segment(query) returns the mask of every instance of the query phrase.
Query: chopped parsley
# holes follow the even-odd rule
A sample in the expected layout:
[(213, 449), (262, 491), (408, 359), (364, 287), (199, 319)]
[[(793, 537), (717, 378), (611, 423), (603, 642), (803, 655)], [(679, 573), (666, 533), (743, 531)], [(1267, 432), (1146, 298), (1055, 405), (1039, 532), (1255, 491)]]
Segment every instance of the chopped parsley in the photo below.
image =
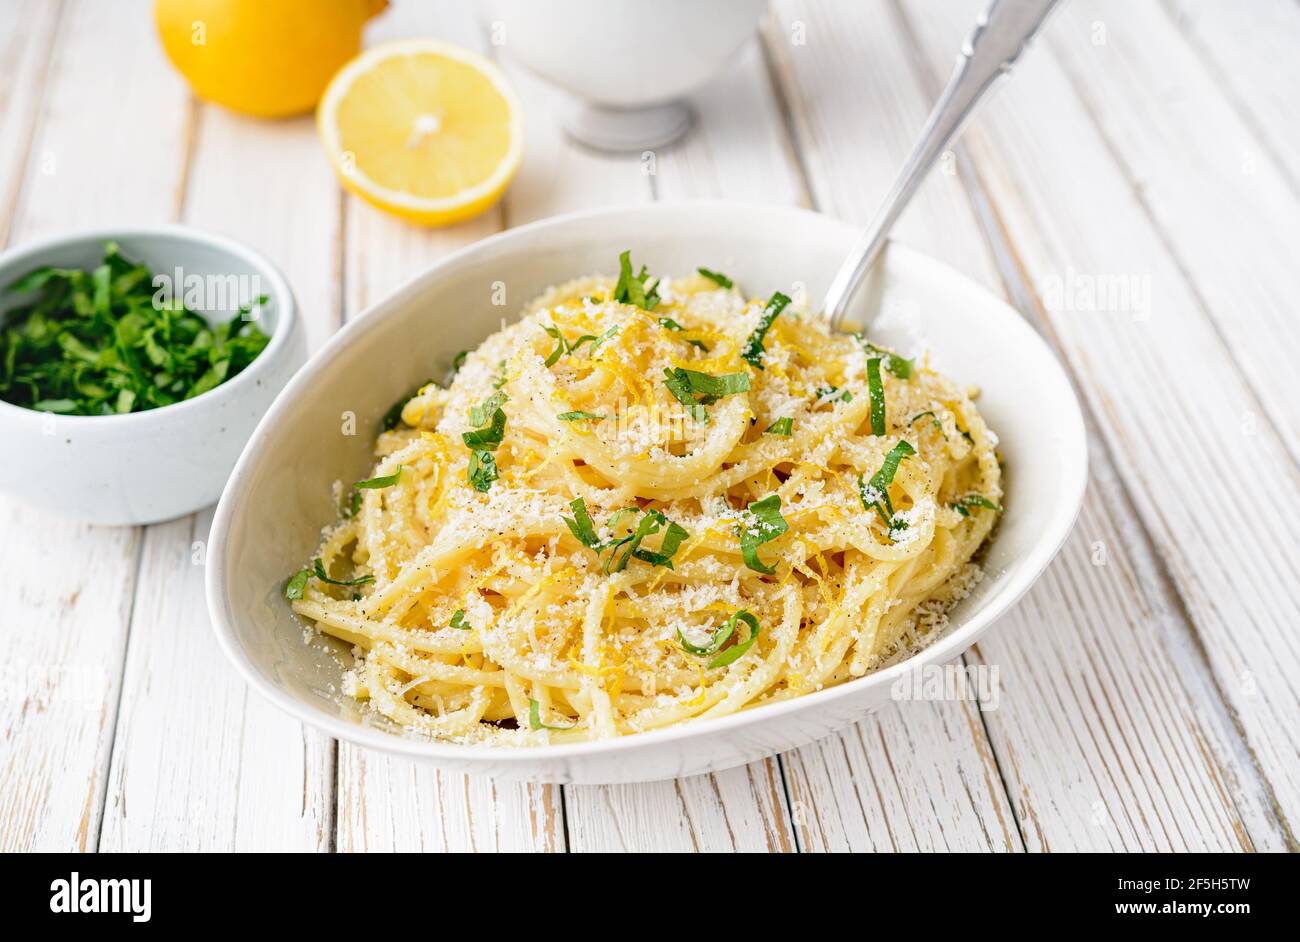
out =
[(708, 423), (707, 410), (695, 398), (691, 393), (687, 381), (679, 375), (680, 368), (674, 369), (664, 368), (664, 383), (670, 394), (684, 406), (687, 412), (696, 422)]
[(792, 300), (779, 291), (774, 293), (767, 303), (756, 327), (747, 340), (741, 355), (750, 365), (758, 369), (763, 369), (762, 360), (764, 339), (776, 318)]
[(582, 411), (570, 411), (559, 414), (557, 418), (562, 421), (567, 421), (588, 420), (599, 421), (604, 420), (608, 416)]
[(763, 434), (771, 434), (781, 436), (788, 436), (792, 435), (793, 417), (786, 416), (777, 419), (765, 430)]
[(866, 340), (860, 334), (856, 337), (867, 352), (882, 358), (886, 369), (900, 379), (910, 379), (915, 367), (914, 361), (897, 355)]
[[(692, 645), (684, 636), (679, 626), (677, 630), (679, 642), (684, 650), (695, 656), (708, 657), (715, 655), (707, 666), (713, 668), (725, 666), (739, 659), (754, 645), (760, 630), (760, 625), (755, 616), (743, 609), (732, 614), (715, 632), (705, 646)], [(735, 635), (738, 622), (743, 622), (749, 629), (747, 640), (737, 642), (724, 650), (724, 645)]]
[(493, 451), (502, 442), (507, 418), (504, 412), (499, 406), (493, 410), (486, 426), (462, 433), (462, 439), (465, 445), (472, 450), (484, 450)]
[(861, 503), (865, 510), (875, 510), (888, 530), (892, 532), (906, 527), (906, 522), (900, 519), (895, 513), (889, 493), (889, 487), (892, 483), (902, 460), (915, 454), (915, 450), (907, 440), (900, 440), (885, 457), (879, 470), (867, 482), (859, 475), (858, 484)]
[(299, 600), (303, 598), (306, 585), (312, 573), (310, 569), (304, 568), (293, 575), (287, 582), (285, 588), (285, 597), (289, 600)]
[(962, 516), (966, 517), (970, 515), (970, 508), (978, 508), (989, 509), (1001, 513), (1003, 508), (984, 496), (977, 494), (968, 494), (950, 505)]
[(449, 623), (450, 628), (464, 630), (472, 630), (472, 626), (465, 622), (466, 611), (463, 609), (458, 609), (453, 614)]
[(697, 271), (700, 275), (715, 283), (720, 287), (725, 289), (729, 289), (733, 287), (733, 281), (724, 274), (702, 267), (698, 267)]
[[(682, 325), (671, 318), (667, 317), (661, 317), (657, 322), (667, 330), (678, 332), (685, 331), (685, 329)], [(688, 339), (685, 341), (705, 353), (709, 352), (708, 346), (698, 339)]]
[(614, 291), (614, 301), (630, 304), (648, 311), (653, 310), (660, 300), (657, 290), (659, 279), (649, 276), (644, 264), (639, 273), (634, 276), (629, 250), (621, 253), (619, 257), (620, 267), (620, 275)]
[(544, 365), (548, 367), (552, 366), (559, 360), (562, 355), (575, 352), (585, 343), (590, 342), (594, 344), (598, 342), (600, 338), (590, 334), (581, 336), (571, 345), (556, 326), (544, 326), (543, 330), (557, 341), (556, 347), (545, 361)]
[[(606, 573), (618, 572), (625, 569), (630, 559), (635, 558), (654, 566), (673, 568), (672, 558), (689, 535), (685, 529), (656, 509), (626, 508), (616, 513), (606, 525), (611, 531), (622, 516), (629, 514), (642, 514), (632, 533), (622, 537), (614, 536), (601, 540), (582, 498), (577, 498), (569, 503), (575, 517), (561, 517), (571, 533), (578, 541), (595, 552), (598, 560), (602, 553), (610, 551), (603, 568)], [(665, 531), (658, 551), (643, 549), (641, 545), (646, 538), (659, 532), (662, 527)]]
[(536, 699), (529, 698), (529, 723), (532, 730), (542, 730), (542, 729), (559, 731), (573, 729), (577, 724), (572, 724), (568, 726), (548, 725), (542, 722), (540, 718), (540, 705)]
[(933, 411), (926, 410), (912, 417), (909, 421), (909, 426), (914, 424), (920, 419), (929, 415), (933, 422), (934, 427), (941, 432), (943, 431), (942, 424)]
[(883, 382), (880, 374), (881, 358), (873, 357), (867, 361), (868, 388), (870, 399), (870, 423), (872, 435), (881, 436), (886, 435), (886, 406)]
[[(365, 575), (352, 580), (339, 580), (329, 577), (320, 558), (314, 558), (312, 567), (302, 569), (289, 579), (285, 587), (285, 597), (290, 600), (298, 600), (302, 599), (309, 579), (314, 575), (318, 580), (331, 585), (347, 587), (353, 587), (374, 582), (374, 575)], [(360, 597), (354, 594), (353, 599), (355, 600)]]
[(34, 270), (7, 286), (6, 293), (34, 295), (0, 317), (0, 399), (21, 407), (59, 414), (95, 416), (145, 411), (177, 403), (209, 391), (245, 370), (270, 342), (249, 313), (267, 302), (264, 295), (227, 320), (212, 323), (185, 305), (179, 294), (169, 301), (158, 300), (149, 267), (125, 257), (115, 242), (106, 242), (101, 263), (90, 271), (46, 266)]
[(506, 400), (504, 393), (498, 392), (481, 403), (471, 408), (470, 417), (472, 423), (483, 427), (462, 433), (462, 440), (471, 451), (467, 472), (468, 480), (476, 491), (487, 493), (495, 481), (499, 479), (499, 471), (493, 453), (503, 440), (507, 417), (501, 406)]
[(851, 402), (853, 398), (852, 392), (847, 388), (843, 388), (832, 386), (819, 388), (816, 393), (817, 397), (814, 405), (820, 405), (838, 402)]
[(393, 473), (385, 476), (381, 476), (356, 482), (353, 486), (356, 489), (381, 489), (389, 487), (397, 483), (400, 479), (403, 470), (403, 466), (399, 464)]
[(476, 491), (484, 493), (488, 492), (495, 481), (499, 479), (499, 470), (492, 452), (484, 450), (472, 450), (467, 472), (467, 478)]
[(337, 580), (328, 576), (320, 558), (316, 558), (313, 562), (313, 574), (321, 581), (331, 585), (351, 587), (370, 583), (374, 581), (374, 575), (365, 575), (352, 580)]
[(678, 367), (664, 370), (664, 382), (671, 395), (685, 406), (688, 413), (698, 422), (708, 423), (707, 412), (704, 407), (725, 396), (749, 391), (751, 387), (749, 376), (745, 372), (717, 376)]
[(476, 427), (486, 425), (491, 421), (496, 410), (500, 409), (509, 398), (504, 392), (498, 391), (481, 402), (470, 407), (468, 414), (470, 423)]
[(764, 564), (758, 556), (758, 550), (761, 545), (776, 539), (788, 530), (788, 523), (780, 513), (781, 500), (778, 494), (772, 494), (762, 500), (750, 503), (735, 532), (740, 541), (742, 552), (746, 566), (750, 569), (765, 574), (775, 573), (775, 567)]

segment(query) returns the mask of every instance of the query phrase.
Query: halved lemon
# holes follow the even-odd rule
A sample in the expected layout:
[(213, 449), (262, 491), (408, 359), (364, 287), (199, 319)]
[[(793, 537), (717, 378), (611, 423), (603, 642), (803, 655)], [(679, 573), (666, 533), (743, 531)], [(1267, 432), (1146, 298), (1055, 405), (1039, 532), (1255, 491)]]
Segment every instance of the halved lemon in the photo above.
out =
[(479, 54), (438, 40), (417, 39), (386, 43), (365, 51), (341, 69), (328, 85), (317, 112), (318, 133), (344, 186), (377, 207), (415, 222), (438, 227), (480, 214), (496, 202), (519, 168), (523, 143), (523, 115), (517, 97), (498, 68)]

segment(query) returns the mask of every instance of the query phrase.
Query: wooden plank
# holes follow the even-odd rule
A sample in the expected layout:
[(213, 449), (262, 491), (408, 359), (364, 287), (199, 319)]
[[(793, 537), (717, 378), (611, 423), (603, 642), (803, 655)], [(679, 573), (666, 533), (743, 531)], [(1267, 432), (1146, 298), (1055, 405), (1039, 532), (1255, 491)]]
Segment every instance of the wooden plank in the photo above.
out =
[(1300, 171), (1294, 156), (1300, 148), (1300, 122), (1295, 121), (1295, 88), (1300, 87), (1300, 59), (1294, 53), (1300, 41), (1300, 7), (1291, 0), (1253, 0), (1247, 8), (1210, 0), (1165, 0), (1163, 5), (1197, 53), (1202, 67), (1213, 76), (1219, 94), (1225, 95), (1241, 120), (1250, 127), (1255, 141), (1241, 156), (1241, 168), (1244, 173), (1256, 157), (1267, 153), (1278, 171), (1286, 175), (1294, 192), (1300, 192)]
[[(815, 852), (850, 851), (1019, 851), (1021, 843), (976, 706), (964, 703), (915, 703), (889, 706), (850, 729), (784, 756), (801, 850)], [(954, 758), (938, 761), (937, 745), (948, 742), (961, 752)]]
[[(564, 851), (563, 801), (558, 787), (495, 782), (441, 771), (432, 766), (340, 743), (338, 751), (337, 847), (341, 851), (439, 850), (444, 851), (500, 850), (542, 852)], [(346, 318), (358, 316), (370, 305), (447, 254), (501, 229), (504, 211), (498, 207), (475, 219), (447, 229), (422, 229), (386, 215), (351, 195), (345, 198), (344, 274)], [(367, 39), (372, 42), (408, 36), (434, 36), (483, 52), (488, 48), (474, 10), (444, 2), (430, 5), (396, 4), (374, 23)]]
[(795, 849), (780, 767), (773, 759), (718, 773), (670, 781), (616, 786), (567, 786), (565, 790), (570, 846), (574, 852), (789, 852)]
[[(1058, 61), (1033, 54), (966, 135), (997, 238), (1005, 239), (1016, 288), (1058, 342), (1097, 420), (1104, 446), (1093, 457), (1121, 456), (1105, 470), (1123, 483), (1133, 502), (1103, 497), (1123, 540), (1133, 534), (1152, 541), (1156, 554), (1134, 566), (1144, 586), (1169, 581), (1176, 592), (1157, 593), (1181, 615), (1164, 634), (1143, 614), (1138, 639), (1156, 637), (1166, 650), (1191, 650), (1176, 663), (1188, 690), (1175, 695), (1156, 673), (1169, 667), (1159, 648), (1115, 651), (1104, 662), (1109, 669), (1148, 662), (1136, 701), (1105, 707), (1116, 714), (1160, 693), (1172, 698), (1155, 713), (1188, 724), (1191, 744), (1200, 736), (1221, 772), (1193, 787), (1165, 779), (1164, 800), (1212, 801), (1220, 779), (1255, 847), (1296, 846), (1288, 821), (1300, 805), (1300, 770), (1295, 766), (1297, 693), (1292, 684), (1300, 654), (1292, 628), (1297, 622), (1295, 528), (1300, 520), (1293, 501), (1270, 502), (1267, 511), (1234, 510), (1232, 495), (1242, 493), (1242, 466), (1235, 456), (1246, 455), (1252, 494), (1294, 494), (1296, 468), (1277, 429), (1259, 414), (1258, 402), (1216, 324), (1169, 248), (1170, 234), (1155, 225), (1138, 191)], [(1087, 297), (1058, 290), (1071, 274), (1149, 278), (1151, 305), (1111, 311), (1075, 311)], [(1146, 827), (1151, 843), (1224, 845), (1244, 842), (1232, 815), (1187, 807), (1175, 816), (1181, 822), (1216, 820), (1208, 835)], [(959, 22), (907, 17), (933, 76), (946, 74), (960, 31)], [(1080, 24), (1068, 15), (1048, 27), (1048, 48), (1056, 48)], [(1180, 774), (1204, 775), (1209, 767), (1185, 757)], [(1166, 746), (1152, 726), (1142, 746)], [(1117, 601), (1097, 613), (1113, 624)], [(1205, 189), (1234, 185), (1207, 175)], [(1046, 303), (1052, 289), (1060, 303)], [(1209, 665), (1203, 678), (1196, 662)]]
[(36, 130), (62, 4), (32, 0), (19, 0), (0, 24), (0, 245), (6, 244), (31, 153), (31, 144)]
[[(0, 601), (0, 634), (14, 657), (6, 673), (6, 694), (0, 704), (0, 848), (7, 850), (84, 850), (96, 848), (140, 543), (139, 529), (91, 527), (57, 519), (5, 498), (0, 503), (6, 536), (0, 562), (16, 587)], [(174, 185), (183, 173), (179, 92), (156, 50), (146, 3), (141, 0), (128, 9), (89, 2), (70, 2), (62, 12), (47, 3), (0, 22), (0, 47), (14, 71), (6, 67), (0, 157), (5, 181), (23, 179), (21, 198), (0, 197), (0, 213), (16, 204), (13, 222), (0, 216), (0, 231), (9, 232), (14, 243), (78, 227), (163, 221), (172, 216)], [(141, 150), (104, 148), (104, 141), (147, 138), (152, 146)], [(47, 75), (42, 79), (40, 57), (50, 54)], [(48, 52), (56, 19), (58, 40)], [(139, 51), (123, 59), (123, 47)], [(15, 41), (30, 47), (16, 54)]]
[(328, 740), (313, 735), (249, 691), (216, 647), (203, 603), (203, 544), (213, 513), (207, 512), (147, 528), (111, 770), (101, 849), (108, 851), (204, 851), (317, 849), (327, 845), (330, 807)]
[[(1260, 127), (1238, 111), (1217, 74), (1206, 67), (1203, 52), (1187, 42), (1168, 15), (1156, 4), (1120, 4), (1099, 0), (1088, 7), (1068, 6), (1050, 37), (1050, 49), (1063, 66), (1081, 106), (1087, 111), (1173, 259), (1237, 363), (1244, 383), (1294, 455), (1300, 455), (1300, 379), (1294, 367), (1300, 356), (1300, 321), (1295, 316), (1294, 301), (1300, 282), (1292, 248), (1300, 239), (1300, 194), (1292, 178), (1294, 151), (1280, 155), (1256, 134)], [(1300, 37), (1300, 15), (1295, 15), (1291, 34), (1293, 54)], [(1104, 45), (1094, 42), (1094, 22), (1105, 24)], [(1241, 43), (1229, 40), (1224, 47), (1241, 49)], [(1295, 128), (1293, 116), (1284, 125)]]
[[(332, 845), (334, 809), (334, 743), (327, 737), (303, 726), (252, 692), (216, 648), (203, 601), (202, 565), (211, 511), (190, 518), (147, 528), (112, 765), (103, 848), (117, 850), (325, 850)], [(282, 269), (293, 286), (310, 345), (318, 345), (337, 327), (339, 304), (336, 275), (340, 229), (338, 193), (309, 118), (272, 122), (249, 120), (207, 104), (194, 104), (188, 188), (182, 192), (183, 222), (231, 234), (260, 250)]]
[(565, 849), (563, 808), (559, 787), (505, 782), (441, 771), (429, 764), (393, 758), (341, 742), (339, 763), (338, 848), (339, 852), (561, 852)]

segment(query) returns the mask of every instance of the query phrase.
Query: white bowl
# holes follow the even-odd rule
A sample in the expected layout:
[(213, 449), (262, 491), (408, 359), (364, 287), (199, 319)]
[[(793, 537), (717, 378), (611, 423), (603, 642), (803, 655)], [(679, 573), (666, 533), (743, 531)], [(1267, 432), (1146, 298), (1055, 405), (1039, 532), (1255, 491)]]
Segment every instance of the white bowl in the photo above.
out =
[[(125, 256), (145, 263), (155, 275), (176, 275), (223, 279), (269, 297), (257, 323), (272, 339), (248, 368), (206, 393), (170, 406), (141, 412), (106, 416), (68, 416), (39, 412), (0, 401), (0, 439), (6, 443), (0, 474), (0, 488), (38, 507), (96, 524), (145, 524), (184, 515), (215, 502), (251, 431), (292, 374), (305, 361), (306, 349), (291, 290), (281, 274), (263, 256), (229, 239), (180, 225), (81, 232), (33, 243), (0, 254), (0, 289), (37, 267), (49, 265), (90, 270), (100, 264), (105, 241), (116, 241)], [(0, 295), (0, 314), (27, 299), (21, 296)], [(237, 311), (242, 298), (217, 316), (227, 319)]]
[(585, 144), (606, 150), (627, 151), (666, 144), (690, 127), (690, 110), (679, 99), (717, 75), (755, 31), (768, 0), (657, 0), (652, 5), (638, 0), (488, 0), (481, 8), (494, 43), (539, 75), (588, 104), (561, 116), (567, 130)]
[[(850, 225), (800, 209), (718, 202), (653, 205), (565, 216), (507, 231), (445, 258), (347, 326), (291, 381), (258, 427), (237, 466), (215, 515), (206, 572), (209, 607), (220, 644), (252, 686), (294, 716), (339, 738), (457, 770), (534, 781), (591, 783), (644, 781), (719, 770), (798, 746), (846, 726), (889, 699), (892, 683), (911, 667), (948, 661), (969, 647), (1036, 579), (1067, 536), (1082, 499), (1086, 477), (1086, 444), (1081, 414), (1070, 384), (1049, 348), (1016, 311), (943, 264), (900, 246), (891, 247), (862, 301), (884, 311), (872, 336), (911, 352), (922, 338), (936, 367), (983, 388), (979, 408), (1000, 438), (1005, 464), (1006, 510), (985, 558), (986, 577), (952, 613), (953, 630), (909, 660), (847, 684), (738, 714), (604, 742), (517, 748), (446, 744), (400, 734), (339, 693), (340, 674), (350, 659), (343, 644), (324, 639), (304, 644), (302, 624), (282, 597), (284, 581), (314, 552), (322, 526), (336, 516), (331, 482), (365, 476), (379, 419), (392, 402), (430, 375), (440, 375), (457, 351), (475, 346), (544, 287), (579, 275), (611, 271), (623, 248), (656, 273), (684, 273), (702, 265), (726, 272), (756, 296), (801, 282), (818, 298), (859, 231)], [(340, 414), (352, 410), (360, 420), (356, 435), (340, 434)], [(507, 285), (508, 310), (489, 304), (495, 281)]]

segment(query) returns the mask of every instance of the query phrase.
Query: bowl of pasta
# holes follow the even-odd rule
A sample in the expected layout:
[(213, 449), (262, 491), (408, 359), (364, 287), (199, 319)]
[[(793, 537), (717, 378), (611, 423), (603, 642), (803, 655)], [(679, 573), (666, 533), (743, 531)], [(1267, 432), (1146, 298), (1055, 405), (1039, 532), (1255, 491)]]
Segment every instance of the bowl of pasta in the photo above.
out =
[(462, 771), (530, 781), (591, 783), (642, 781), (716, 771), (801, 745), (845, 726), (899, 695), (913, 671), (955, 659), (1013, 604), (1050, 562), (1074, 523), (1086, 482), (1086, 442), (1080, 408), (1055, 355), (1015, 310), (939, 261), (892, 244), (857, 300), (866, 332), (831, 334), (808, 299), (818, 299), (858, 234), (851, 225), (801, 209), (705, 201), (574, 214), (518, 228), (467, 247), (424, 272), (340, 331), (282, 392), (249, 441), (216, 511), (208, 555), (207, 595), (219, 643), (252, 686), (293, 715), (339, 738)]

